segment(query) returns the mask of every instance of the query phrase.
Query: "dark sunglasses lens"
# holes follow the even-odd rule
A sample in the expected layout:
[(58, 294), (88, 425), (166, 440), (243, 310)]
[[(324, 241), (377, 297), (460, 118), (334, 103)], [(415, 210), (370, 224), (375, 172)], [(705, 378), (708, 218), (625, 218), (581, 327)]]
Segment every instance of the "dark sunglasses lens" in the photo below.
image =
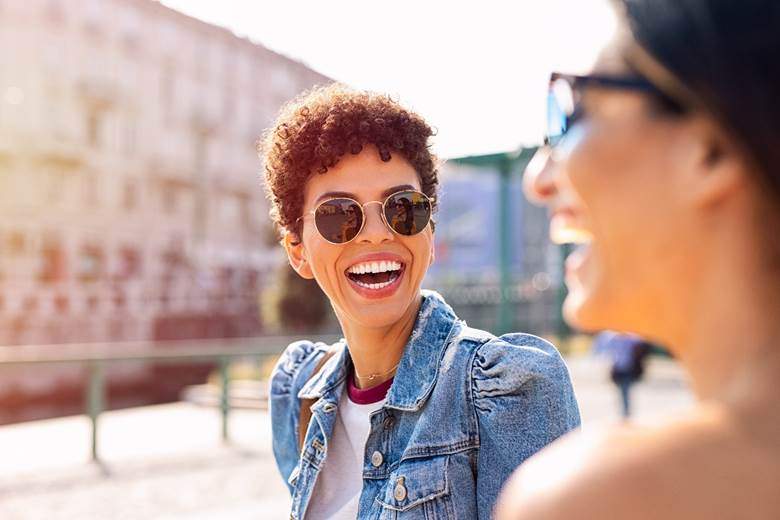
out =
[(387, 222), (392, 229), (399, 234), (408, 236), (416, 234), (420, 232), (426, 227), (430, 220), (431, 214), (431, 202), (424, 194), (414, 191), (405, 191), (391, 195), (386, 201), (384, 205), (384, 211)]
[(334, 243), (344, 243), (353, 239), (358, 233), (362, 227), (363, 217), (362, 209), (355, 201), (348, 199), (333, 199), (322, 203), (318, 206), (315, 212), (315, 222), (318, 232), (328, 241)]
[(574, 111), (574, 92), (569, 82), (560, 78), (551, 83), (548, 94), (547, 105), (547, 126), (546, 145), (555, 146), (558, 144), (569, 129), (569, 119)]

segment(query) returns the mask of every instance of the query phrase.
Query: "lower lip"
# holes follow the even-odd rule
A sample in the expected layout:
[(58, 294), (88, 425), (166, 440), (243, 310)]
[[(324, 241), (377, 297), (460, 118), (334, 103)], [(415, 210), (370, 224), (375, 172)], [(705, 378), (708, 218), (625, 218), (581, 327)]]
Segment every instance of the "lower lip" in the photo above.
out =
[(389, 285), (380, 289), (371, 289), (361, 286), (346, 275), (347, 280), (352, 288), (361, 296), (367, 299), (380, 299), (392, 296), (399, 288), (403, 277), (405, 273), (405, 266), (403, 266), (397, 278)]

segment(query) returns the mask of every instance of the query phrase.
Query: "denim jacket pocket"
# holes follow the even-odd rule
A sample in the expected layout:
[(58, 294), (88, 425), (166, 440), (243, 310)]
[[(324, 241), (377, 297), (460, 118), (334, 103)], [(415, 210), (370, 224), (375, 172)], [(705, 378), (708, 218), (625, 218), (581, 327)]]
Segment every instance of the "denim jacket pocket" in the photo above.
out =
[(392, 471), (383, 489), (375, 500), (382, 508), (380, 519), (419, 520), (447, 519), (454, 518), (450, 496), (450, 488), (447, 470), (449, 455), (430, 458), (413, 459), (402, 461), (396, 469)]

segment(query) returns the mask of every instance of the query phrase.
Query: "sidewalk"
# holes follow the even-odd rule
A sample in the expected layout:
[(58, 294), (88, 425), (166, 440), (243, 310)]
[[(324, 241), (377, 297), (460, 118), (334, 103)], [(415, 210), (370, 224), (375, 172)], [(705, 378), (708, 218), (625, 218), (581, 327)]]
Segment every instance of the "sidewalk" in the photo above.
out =
[[(230, 422), (231, 444), (226, 446), (221, 443), (219, 411), (214, 408), (204, 408), (186, 403), (171, 404), (108, 412), (100, 417), (100, 448), (104, 467), (89, 463), (90, 436), (88, 419), (82, 416), (25, 423), (0, 428), (0, 520), (48, 519), (173, 520), (251, 519), (270, 520), (287, 518), (289, 498), (285, 485), (277, 474), (271, 451), (270, 421), (266, 410), (234, 410)], [(646, 380), (635, 389), (636, 422), (655, 423), (660, 417), (684, 413), (693, 404), (679, 367), (669, 360), (653, 358), (650, 363)], [(586, 428), (598, 422), (618, 420), (618, 396), (608, 379), (608, 366), (605, 361), (589, 357), (568, 359)]]
[(84, 416), (25, 423), (0, 428), (0, 516), (3, 520), (46, 519), (140, 519), (267, 519), (287, 518), (289, 493), (276, 472), (270, 449), (270, 421), (266, 412), (237, 410), (230, 419), (231, 445), (225, 447), (221, 441), (219, 412), (215, 409), (203, 408), (185, 403), (164, 405), (109, 412), (101, 416), (100, 453), (105, 462), (102, 468), (89, 462), (89, 422)]

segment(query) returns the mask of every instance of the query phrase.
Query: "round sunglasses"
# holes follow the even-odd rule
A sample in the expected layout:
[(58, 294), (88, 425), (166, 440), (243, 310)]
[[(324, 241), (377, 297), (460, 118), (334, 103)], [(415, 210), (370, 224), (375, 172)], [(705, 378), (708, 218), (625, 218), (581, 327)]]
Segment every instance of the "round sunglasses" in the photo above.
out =
[(405, 236), (412, 236), (422, 232), (431, 220), (433, 199), (416, 190), (403, 190), (390, 195), (383, 201), (371, 201), (361, 204), (353, 199), (346, 197), (340, 197), (326, 200), (318, 204), (316, 208), (298, 219), (299, 221), (308, 216), (314, 216), (315, 227), (320, 235), (327, 241), (333, 244), (344, 244), (349, 242), (359, 235), (363, 228), (366, 220), (364, 208), (370, 204), (380, 204), (382, 208), (381, 215), (386, 226), (394, 233)]

